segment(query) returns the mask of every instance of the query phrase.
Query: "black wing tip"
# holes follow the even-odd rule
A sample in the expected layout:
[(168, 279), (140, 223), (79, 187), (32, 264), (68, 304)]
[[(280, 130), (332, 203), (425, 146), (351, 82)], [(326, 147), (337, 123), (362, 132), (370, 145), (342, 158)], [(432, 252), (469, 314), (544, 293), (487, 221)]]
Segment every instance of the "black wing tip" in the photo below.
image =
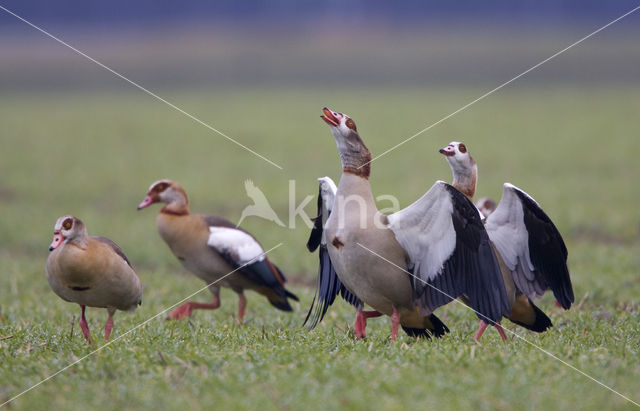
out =
[(433, 314), (429, 315), (429, 319), (433, 326), (433, 329), (431, 330), (432, 334), (436, 337), (441, 337), (450, 332), (449, 328), (436, 316)]
[(286, 299), (279, 299), (277, 300), (269, 299), (269, 301), (273, 306), (282, 311), (289, 312), (293, 311), (293, 309), (289, 303), (290, 302)]
[(512, 321), (515, 323), (531, 331), (540, 333), (545, 331), (553, 326), (552, 322), (546, 314), (540, 309), (529, 299), (529, 302), (534, 311), (535, 315), (535, 320), (533, 324), (527, 324), (517, 321)]
[(431, 336), (429, 332), (425, 329), (418, 328), (414, 328), (402, 326), (402, 328), (408, 336), (418, 338), (422, 338), (431, 339)]
[(288, 299), (291, 298), (292, 300), (299, 301), (299, 298), (294, 294), (282, 287), (281, 290), (282, 294), (278, 293), (277, 297), (273, 298), (269, 298), (269, 302), (275, 307), (280, 310), (289, 312), (294, 310), (293, 309)]
[(564, 297), (566, 298), (557, 298), (556, 300), (559, 304), (564, 310), (569, 310), (574, 301), (572, 297), (571, 299)]
[(563, 309), (568, 310), (574, 302), (575, 300), (572, 284), (569, 276), (568, 269), (563, 277), (565, 281), (564, 282), (561, 292), (556, 292), (556, 290), (553, 290), (554, 296)]
[(402, 326), (405, 333), (411, 337), (431, 339), (432, 336), (438, 338), (440, 338), (450, 331), (448, 327), (436, 316), (432, 314), (424, 319), (431, 323), (431, 327), (423, 328), (415, 328)]
[(298, 297), (296, 295), (285, 289), (284, 292), (285, 292), (285, 296), (299, 302), (300, 301)]

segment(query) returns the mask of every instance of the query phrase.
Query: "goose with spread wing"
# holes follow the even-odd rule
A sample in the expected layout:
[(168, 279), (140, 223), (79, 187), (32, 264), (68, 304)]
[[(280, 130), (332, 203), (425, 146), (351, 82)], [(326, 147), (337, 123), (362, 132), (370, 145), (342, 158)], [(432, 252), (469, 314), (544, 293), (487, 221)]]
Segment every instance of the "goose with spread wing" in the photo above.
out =
[[(478, 207), (487, 216), (485, 227), (499, 258), (503, 279), (508, 295), (511, 314), (506, 316), (513, 322), (533, 331), (542, 332), (552, 326), (551, 320), (531, 301), (542, 296), (546, 290), (551, 289), (558, 303), (565, 309), (569, 309), (574, 300), (574, 295), (567, 265), (568, 252), (561, 235), (551, 220), (534, 199), (524, 191), (509, 183), (504, 183), (502, 198), (497, 206), (490, 200), (480, 201)], [(476, 163), (465, 144), (458, 142), (453, 142), (439, 150), (445, 157), (451, 168), (453, 175), (453, 186), (471, 200), (475, 194), (478, 176)], [(475, 338), (479, 339), (488, 325), (482, 320)], [(503, 339), (507, 338), (501, 333)]]
[(244, 294), (245, 289), (253, 290), (266, 297), (273, 306), (284, 311), (293, 311), (288, 299), (299, 300), (296, 296), (283, 287), (286, 280), (280, 269), (268, 259), (260, 243), (250, 234), (224, 218), (190, 213), (188, 198), (182, 186), (176, 182), (169, 180), (160, 180), (151, 185), (144, 200), (138, 207), (138, 211), (158, 202), (166, 204), (157, 215), (156, 224), (160, 235), (184, 267), (189, 271), (206, 282), (214, 298), (212, 303), (186, 302), (171, 312), (168, 319), (182, 319), (192, 314), (194, 309), (217, 309), (220, 305), (220, 286), (230, 288), (238, 294), (238, 321), (242, 322), (245, 313), (246, 301)]
[[(408, 207), (388, 216), (378, 212), (369, 182), (371, 155), (358, 133), (355, 123), (349, 116), (324, 108), (322, 118), (329, 126), (338, 148), (343, 170), (331, 212), (324, 227), (329, 258), (341, 283), (364, 303), (380, 313), (391, 317), (392, 325), (391, 339), (396, 340), (399, 324), (411, 335), (442, 335), (449, 329), (433, 314), (434, 310), (463, 294), (468, 296), (472, 307), (487, 321), (498, 321), (510, 311), (498, 264), (477, 210), (467, 198), (449, 184), (438, 181), (419, 199)], [(358, 307), (356, 317), (356, 337), (364, 337), (364, 329), (358, 329), (364, 316), (362, 308)]]
[[(333, 205), (337, 188), (333, 180), (329, 177), (318, 178), (319, 188), (317, 203), (318, 214), (313, 220), (314, 224), (306, 247), (311, 252), (318, 250), (319, 260), (319, 267), (315, 294), (303, 325), (309, 323), (308, 330), (313, 329), (324, 317), (328, 309), (333, 303), (339, 294), (343, 299), (360, 311), (362, 311), (363, 303), (350, 291), (344, 286), (338, 277), (331, 263), (327, 249), (326, 235), (323, 228), (331, 212)], [(366, 326), (366, 318), (381, 315), (377, 312), (371, 311), (363, 311), (364, 324), (358, 323), (358, 332), (363, 333)]]

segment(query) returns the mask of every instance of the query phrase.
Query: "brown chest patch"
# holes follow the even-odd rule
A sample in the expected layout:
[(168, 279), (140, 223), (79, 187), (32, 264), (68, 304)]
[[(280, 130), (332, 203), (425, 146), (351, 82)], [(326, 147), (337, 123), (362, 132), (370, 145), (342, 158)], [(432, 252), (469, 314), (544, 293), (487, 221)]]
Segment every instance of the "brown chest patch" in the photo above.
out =
[(180, 256), (177, 256), (178, 260), (181, 261), (185, 261), (185, 258)]
[(340, 237), (335, 236), (332, 241), (332, 245), (337, 249), (339, 249), (343, 247), (344, 245), (340, 239), (338, 238)]
[(355, 167), (347, 166), (343, 167), (343, 171), (344, 173), (348, 173), (356, 175), (366, 179), (369, 179), (370, 173), (370, 163), (366, 163), (360, 167)]

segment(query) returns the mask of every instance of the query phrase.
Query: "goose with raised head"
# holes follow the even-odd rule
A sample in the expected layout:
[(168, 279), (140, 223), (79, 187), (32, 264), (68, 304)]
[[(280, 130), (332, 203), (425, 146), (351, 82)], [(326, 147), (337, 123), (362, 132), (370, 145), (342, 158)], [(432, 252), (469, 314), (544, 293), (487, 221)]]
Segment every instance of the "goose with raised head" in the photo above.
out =
[[(322, 118), (329, 126), (338, 148), (343, 171), (336, 193), (331, 213), (324, 227), (330, 260), (342, 284), (364, 303), (370, 306), (377, 312), (391, 317), (392, 325), (391, 338), (395, 340), (399, 324), (411, 335), (442, 335), (449, 330), (433, 313), (436, 308), (463, 294), (468, 295), (473, 308), (491, 321), (498, 321), (509, 309), (497, 261), (490, 247), (489, 240), (476, 209), (468, 199), (447, 183), (438, 181), (419, 199), (408, 207), (388, 216), (379, 212), (374, 201), (370, 183), (371, 154), (358, 133), (355, 123), (349, 116), (324, 108)], [(355, 326), (356, 337), (364, 337), (363, 318), (366, 314), (358, 307)]]
[[(513, 322), (533, 331), (542, 332), (552, 326), (551, 320), (531, 301), (542, 296), (546, 290), (551, 289), (558, 303), (565, 309), (569, 309), (574, 300), (574, 295), (567, 265), (568, 252), (561, 235), (551, 220), (534, 199), (524, 191), (509, 183), (504, 183), (502, 197), (497, 207), (492, 200), (479, 202), (478, 207), (486, 217), (485, 226), (499, 259), (504, 283), (507, 291), (511, 310), (510, 315), (505, 316)], [(477, 165), (464, 143), (454, 141), (439, 150), (445, 157), (450, 166), (453, 176), (453, 185), (471, 200), (475, 194), (478, 177)], [(476, 341), (481, 337), (488, 323), (482, 320), (475, 337)], [(502, 339), (506, 338), (501, 331)]]
[[(319, 262), (318, 274), (315, 293), (303, 326), (309, 322), (308, 330), (313, 329), (324, 317), (328, 309), (333, 303), (338, 295), (362, 313), (363, 304), (355, 295), (344, 286), (338, 277), (331, 263), (327, 249), (327, 242), (324, 227), (333, 207), (337, 187), (331, 178), (326, 176), (318, 179), (319, 189), (317, 203), (318, 214), (313, 220), (314, 224), (306, 248), (311, 252), (318, 250)], [(358, 323), (358, 327), (363, 329), (357, 331), (363, 333), (367, 317), (379, 316), (378, 312), (366, 311), (363, 315), (365, 323)]]
[(238, 322), (242, 322), (245, 313), (246, 301), (244, 294), (245, 289), (253, 290), (266, 297), (273, 306), (284, 311), (293, 311), (288, 299), (299, 300), (294, 294), (285, 289), (284, 284), (286, 280), (280, 269), (267, 258), (261, 244), (250, 234), (224, 218), (190, 213), (188, 198), (182, 186), (176, 182), (169, 180), (160, 180), (151, 185), (144, 200), (138, 207), (138, 211), (158, 202), (166, 204), (157, 215), (156, 224), (160, 235), (183, 266), (189, 271), (207, 283), (208, 287), (214, 298), (212, 303), (186, 302), (171, 312), (167, 319), (182, 319), (192, 314), (194, 309), (217, 309), (220, 305), (220, 287), (228, 287), (238, 294)]

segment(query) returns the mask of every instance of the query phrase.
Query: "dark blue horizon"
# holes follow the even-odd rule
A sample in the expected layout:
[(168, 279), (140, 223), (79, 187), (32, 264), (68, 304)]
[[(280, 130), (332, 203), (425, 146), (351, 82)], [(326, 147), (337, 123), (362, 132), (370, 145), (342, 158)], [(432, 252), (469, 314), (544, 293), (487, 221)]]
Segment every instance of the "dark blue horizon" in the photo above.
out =
[[(577, 24), (581, 22), (598, 21), (614, 18), (640, 5), (638, 1), (620, 0), (610, 2), (575, 0), (551, 1), (522, 0), (517, 2), (502, 0), (487, 2), (464, 0), (454, 2), (440, 1), (425, 2), (417, 0), (394, 2), (379, 0), (363, 0), (344, 2), (333, 0), (322, 2), (313, 1), (275, 0), (271, 1), (253, 0), (238, 2), (230, 0), (216, 1), (197, 0), (185, 2), (146, 0), (134, 1), (114, 0), (107, 2), (90, 2), (78, 0), (66, 0), (53, 2), (45, 0), (37, 0), (26, 2), (18, 0), (2, 0), (0, 5), (29, 20), (36, 20), (39, 24), (90, 25), (133, 25), (140, 27), (164, 24), (177, 25), (193, 22), (215, 22), (235, 24), (254, 23), (288, 23), (294, 26), (319, 18), (335, 17), (335, 21), (341, 24), (351, 21), (358, 23), (368, 20), (382, 21), (391, 25), (416, 25), (423, 21), (467, 21), (493, 19), (512, 22), (518, 24), (525, 22), (536, 24)], [(0, 9), (0, 23), (3, 28), (24, 24)]]

